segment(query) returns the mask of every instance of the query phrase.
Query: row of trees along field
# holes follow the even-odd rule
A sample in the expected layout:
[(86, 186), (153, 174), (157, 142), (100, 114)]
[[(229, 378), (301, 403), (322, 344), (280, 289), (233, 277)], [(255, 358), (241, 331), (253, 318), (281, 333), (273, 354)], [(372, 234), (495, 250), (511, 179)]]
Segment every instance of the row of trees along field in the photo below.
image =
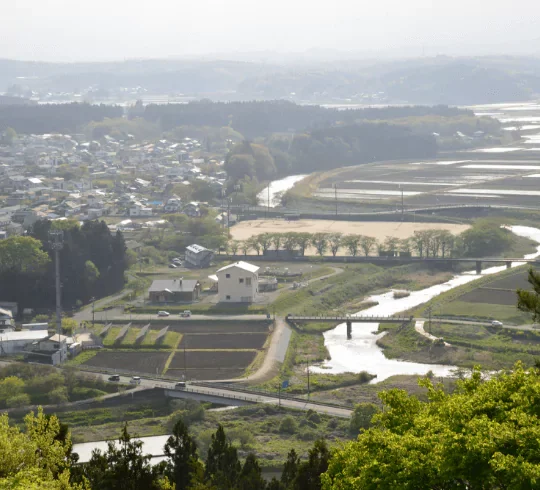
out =
[(415, 253), (420, 257), (451, 257), (462, 256), (479, 257), (501, 253), (513, 243), (513, 235), (508, 231), (494, 224), (479, 222), (461, 234), (457, 236), (446, 230), (432, 230), (416, 231), (412, 237), (404, 239), (398, 239), (394, 237), (388, 237), (383, 241), (378, 241), (375, 237), (354, 234), (346, 235), (339, 233), (311, 233), (303, 232), (265, 233), (253, 236), (244, 241), (231, 240), (228, 244), (228, 250), (232, 255), (236, 255), (240, 252), (246, 256), (251, 250), (258, 255), (267, 254), (273, 250), (277, 253), (280, 249), (292, 253), (297, 251), (304, 257), (307, 248), (313, 247), (321, 257), (330, 253), (335, 257), (340, 250), (351, 256), (363, 255), (368, 256), (374, 253), (381, 255), (399, 255), (409, 256)]
[(75, 465), (79, 457), (73, 452), (68, 427), (61, 424), (57, 417), (44, 415), (41, 409), (26, 416), (23, 428), (10, 424), (7, 413), (0, 416), (0, 488), (16, 490), (95, 490), (153, 490), (356, 490), (402, 489), (411, 490), (448, 489), (536, 489), (540, 480), (539, 450), (540, 428), (538, 409), (540, 402), (540, 368), (525, 369), (519, 362), (512, 371), (483, 376), (479, 368), (475, 368), (469, 377), (457, 380), (454, 393), (445, 393), (442, 384), (434, 384), (427, 376), (418, 382), (427, 391), (426, 402), (397, 388), (379, 393), (382, 409), (366, 410), (361, 405), (354, 411), (351, 422), (359, 434), (357, 440), (330, 449), (324, 440), (317, 440), (303, 461), (294, 449), (290, 450), (280, 477), (265, 482), (257, 457), (249, 452), (241, 462), (237, 449), (220, 425), (212, 436), (204, 462), (200, 458), (197, 442), (182, 419), (177, 421), (163, 449), (165, 460), (153, 466), (149, 463), (152, 457), (143, 453), (141, 441), (132, 439), (125, 425), (118, 443), (110, 441), (106, 451), (94, 451), (88, 463)]
[(89, 221), (80, 226), (78, 222), (71, 220), (58, 221), (40, 220), (35, 223), (27, 236), (10, 238), (0, 241), (0, 296), (5, 301), (18, 302), (19, 312), (26, 308), (52, 308), (55, 303), (55, 282), (54, 253), (50, 247), (48, 234), (51, 229), (60, 229), (64, 231), (64, 246), (60, 252), (61, 268), (62, 298), (64, 307), (72, 307), (88, 301), (92, 296), (100, 297), (109, 295), (122, 289), (126, 267), (126, 247), (122, 232), (112, 235), (105, 222)]

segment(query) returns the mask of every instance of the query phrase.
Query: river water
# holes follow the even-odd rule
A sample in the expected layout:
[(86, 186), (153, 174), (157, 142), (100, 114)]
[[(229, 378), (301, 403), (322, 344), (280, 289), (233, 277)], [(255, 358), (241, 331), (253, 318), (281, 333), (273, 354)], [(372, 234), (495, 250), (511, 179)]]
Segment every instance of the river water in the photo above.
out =
[[(431, 371), (438, 377), (442, 377), (450, 375), (455, 366), (418, 363), (386, 358), (383, 352), (375, 342), (386, 333), (378, 333), (379, 323), (353, 323), (352, 338), (348, 341), (346, 333), (346, 324), (341, 324), (324, 334), (326, 346), (332, 359), (310, 369), (314, 372), (319, 372), (335, 374), (347, 372), (356, 372), (366, 371), (377, 376), (371, 383), (377, 383), (395, 375), (424, 375)], [(451, 289), (473, 281), (482, 276), (496, 273), (505, 270), (506, 266), (486, 268), (479, 276), (473, 271), (461, 274), (442, 284), (437, 285), (418, 291), (413, 291), (407, 298), (393, 299), (393, 292), (386, 293), (370, 297), (369, 301), (379, 301), (378, 305), (359, 312), (357, 316), (385, 316), (394, 315), (427, 302), (438, 295)], [(514, 233), (519, 236), (528, 238), (540, 244), (540, 229), (521, 226), (507, 227)], [(540, 245), (535, 253), (527, 255), (523, 258), (530, 259), (540, 256)], [(512, 267), (521, 266), (524, 262), (513, 262)]]
[(279, 180), (277, 180), (270, 182), (270, 190), (267, 186), (257, 195), (260, 205), (264, 206), (268, 206), (268, 192), (270, 199), (270, 203), (269, 207), (275, 207), (280, 204), (276, 199), (277, 194), (284, 192), (288, 190), (294, 186), (297, 182), (303, 179), (307, 175), (292, 175)]

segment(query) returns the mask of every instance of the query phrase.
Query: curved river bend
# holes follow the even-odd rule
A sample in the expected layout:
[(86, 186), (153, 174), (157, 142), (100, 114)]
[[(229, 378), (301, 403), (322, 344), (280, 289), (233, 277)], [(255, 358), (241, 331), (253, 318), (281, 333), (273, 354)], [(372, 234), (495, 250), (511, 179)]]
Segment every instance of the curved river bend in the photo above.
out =
[[(325, 344), (331, 356), (331, 360), (310, 369), (314, 372), (331, 373), (358, 372), (365, 371), (378, 376), (371, 383), (376, 383), (395, 375), (413, 374), (424, 375), (431, 371), (438, 377), (448, 376), (457, 367), (448, 365), (425, 364), (386, 358), (383, 352), (375, 342), (385, 334), (378, 332), (379, 323), (353, 323), (352, 339), (348, 340), (346, 333), (346, 324), (341, 324), (324, 334)], [(472, 271), (454, 277), (450, 281), (421, 290), (411, 292), (410, 296), (394, 300), (392, 292), (376, 295), (368, 299), (378, 301), (378, 305), (359, 312), (357, 316), (370, 316), (374, 315), (387, 316), (396, 314), (425, 303), (439, 294), (475, 280), (483, 276), (496, 273), (505, 270), (506, 266), (488, 268), (483, 271), (481, 276)], [(512, 226), (507, 228), (519, 236), (528, 238), (540, 244), (540, 230), (535, 228), (520, 226)], [(540, 245), (536, 253), (527, 255), (523, 258), (530, 259), (540, 256)], [(513, 262), (512, 267), (521, 266), (524, 262)]]

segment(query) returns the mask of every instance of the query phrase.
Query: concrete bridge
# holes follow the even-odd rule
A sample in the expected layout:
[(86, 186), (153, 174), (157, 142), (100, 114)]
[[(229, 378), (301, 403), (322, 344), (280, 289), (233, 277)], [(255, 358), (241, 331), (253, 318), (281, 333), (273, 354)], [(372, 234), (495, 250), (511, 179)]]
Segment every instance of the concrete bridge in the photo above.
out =
[[(401, 265), (414, 263), (437, 264), (449, 264), (459, 263), (474, 264), (477, 275), (482, 273), (482, 264), (505, 264), (507, 269), (511, 268), (513, 262), (517, 262), (540, 265), (540, 258), (530, 259), (502, 257), (487, 257), (483, 258), (459, 257), (424, 257), (384, 256), (324, 256), (316, 258), (322, 262), (337, 263), (373, 263), (379, 265)], [(242, 260), (255, 262), (260, 261), (268, 261), (309, 262), (313, 258), (308, 256), (296, 256), (285, 254), (275, 254), (275, 250), (269, 250), (265, 253), (260, 255), (215, 255), (216, 260)]]
[(297, 316), (288, 314), (286, 317), (286, 321), (294, 323), (317, 322), (327, 322), (335, 324), (346, 323), (347, 331), (347, 338), (350, 339), (352, 335), (352, 323), (399, 323), (403, 325), (410, 323), (414, 320), (414, 316), (353, 316), (349, 315), (341, 316)]

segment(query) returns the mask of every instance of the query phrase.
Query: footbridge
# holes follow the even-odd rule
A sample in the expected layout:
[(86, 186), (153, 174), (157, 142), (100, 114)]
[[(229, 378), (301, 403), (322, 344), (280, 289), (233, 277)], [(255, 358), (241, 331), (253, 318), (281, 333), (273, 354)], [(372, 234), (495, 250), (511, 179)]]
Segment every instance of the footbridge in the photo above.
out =
[(329, 316), (298, 316), (289, 314), (285, 317), (288, 322), (297, 324), (300, 323), (326, 322), (336, 324), (346, 323), (347, 329), (347, 338), (351, 339), (352, 331), (352, 323), (397, 323), (403, 325), (413, 322), (414, 318), (413, 316), (357, 316), (353, 315)]

